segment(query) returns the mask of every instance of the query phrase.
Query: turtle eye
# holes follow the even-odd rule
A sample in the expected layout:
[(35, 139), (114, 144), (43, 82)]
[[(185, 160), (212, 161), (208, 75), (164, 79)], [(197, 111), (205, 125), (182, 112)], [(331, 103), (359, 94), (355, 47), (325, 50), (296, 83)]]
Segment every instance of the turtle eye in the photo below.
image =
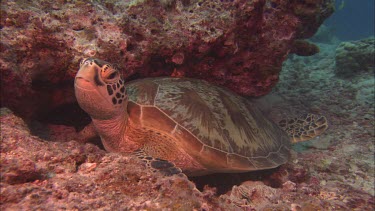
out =
[(120, 76), (119, 72), (110, 65), (104, 64), (106, 65), (103, 65), (101, 73), (103, 80), (106, 82), (112, 83), (113, 82), (119, 80)]
[(113, 79), (117, 76), (117, 72), (114, 72), (110, 74), (107, 78), (108, 79)]

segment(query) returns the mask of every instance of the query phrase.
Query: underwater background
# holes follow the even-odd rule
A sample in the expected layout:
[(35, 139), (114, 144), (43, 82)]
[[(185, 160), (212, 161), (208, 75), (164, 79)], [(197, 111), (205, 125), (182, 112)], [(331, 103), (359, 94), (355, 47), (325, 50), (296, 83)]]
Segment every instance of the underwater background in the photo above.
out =
[[(166, 1), (136, 0), (97, 0), (93, 1), (67, 0), (16, 1), (4, 0), (1, 4), (0, 28), (1, 32), (0, 47), (1, 93), (0, 210), (374, 210), (375, 150), (375, 71), (374, 0), (311, 0), (291, 1), (287, 0), (227, 1), (170, 0)], [(329, 125), (327, 131), (310, 141), (293, 145), (290, 162), (274, 169), (237, 174), (216, 174), (199, 177), (174, 176), (166, 177), (151, 171), (133, 157), (105, 151), (98, 138), (82, 144), (76, 134), (92, 120), (78, 105), (74, 93), (74, 78), (79, 68), (79, 62), (86, 57), (96, 57), (112, 63), (121, 71), (127, 81), (150, 77), (165, 76), (198, 78), (229, 89), (256, 102), (263, 113), (275, 122), (309, 113), (325, 116)]]
[(363, 0), (359, 1), (347, 0), (337, 0), (335, 4), (336, 8), (336, 12), (328, 19), (324, 22), (327, 26), (332, 28), (333, 32), (339, 39), (343, 41), (350, 40), (356, 40), (364, 38), (371, 36), (374, 36), (374, 28), (375, 24), (374, 21), (375, 19), (374, 14), (375, 4), (373, 0)]

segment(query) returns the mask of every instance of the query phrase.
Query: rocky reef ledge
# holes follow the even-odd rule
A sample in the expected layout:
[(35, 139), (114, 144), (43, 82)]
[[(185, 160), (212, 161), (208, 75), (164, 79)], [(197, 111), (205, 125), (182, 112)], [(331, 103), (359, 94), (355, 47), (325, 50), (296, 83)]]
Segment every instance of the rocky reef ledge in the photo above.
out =
[(98, 210), (139, 210), (143, 209), (158, 210), (165, 208), (176, 210), (184, 210), (196, 208), (214, 209), (218, 208), (225, 209), (224, 204), (218, 204), (218, 200), (214, 201), (205, 198), (205, 194), (198, 191), (193, 183), (189, 181), (185, 175), (176, 175), (172, 177), (163, 177), (156, 173), (146, 170), (145, 166), (136, 159), (118, 154), (107, 154), (96, 146), (91, 144), (82, 145), (75, 141), (59, 142), (48, 142), (30, 134), (29, 130), (25, 123), (6, 109), (1, 109), (1, 161), (0, 206), (1, 210)]
[(204, 79), (216, 84), (225, 86), (240, 94), (248, 96), (266, 95), (277, 82), (282, 63), (290, 52), (302, 55), (314, 54), (318, 49), (302, 40), (313, 35), (321, 24), (333, 11), (333, 0), (301, 0), (297, 1), (283, 0), (226, 0), (218, 1), (186, 0), (165, 0), (161, 1), (143, 0), (128, 1), (118, 0), (88, 1), (75, 0), (37, 1), (21, 1), (3, 0), (1, 4), (1, 37), (0, 44), (1, 48), (0, 57), (2, 105), (10, 108), (16, 113), (24, 117), (33, 117), (43, 115), (60, 106), (75, 102), (73, 90), (73, 79), (79, 65), (79, 60), (84, 57), (97, 57), (115, 64), (121, 69), (128, 80), (147, 77), (164, 76), (184, 76)]
[[(0, 119), (1, 128), (0, 157), (0, 210), (12, 210), (224, 210), (350, 210), (354, 209), (363, 210), (373, 210), (374, 204), (372, 186), (364, 181), (363, 177), (371, 180), (359, 169), (355, 171), (360, 173), (355, 177), (358, 184), (354, 185), (347, 181), (355, 176), (345, 169), (346, 160), (326, 153), (326, 150), (315, 150), (305, 153), (294, 154), (291, 162), (277, 169), (239, 174), (218, 174), (195, 178), (187, 178), (184, 174), (165, 177), (158, 173), (151, 172), (138, 160), (125, 155), (113, 153), (107, 153), (95, 145), (88, 143), (82, 144), (67, 136), (70, 128), (55, 128), (55, 141), (47, 141), (31, 134), (29, 129), (23, 120), (15, 115), (8, 109), (2, 107)], [(356, 186), (363, 186), (370, 190), (365, 190)], [(358, 154), (357, 150), (349, 153)], [(367, 168), (365, 165), (357, 168)]]

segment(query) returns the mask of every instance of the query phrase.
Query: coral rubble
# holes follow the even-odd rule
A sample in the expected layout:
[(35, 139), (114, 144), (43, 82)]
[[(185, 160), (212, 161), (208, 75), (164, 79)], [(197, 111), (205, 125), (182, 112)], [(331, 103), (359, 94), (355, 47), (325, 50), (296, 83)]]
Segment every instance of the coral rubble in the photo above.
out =
[(290, 179), (297, 184), (297, 193), (302, 189), (316, 197), (318, 201), (305, 198), (301, 202), (293, 201), (304, 211), (309, 207), (302, 208), (303, 204), (309, 205), (312, 210), (374, 210), (374, 172), (374, 147), (375, 141), (374, 122), (375, 104), (374, 77), (369, 75), (367, 71), (361, 71), (361, 67), (357, 66), (351, 69), (356, 75), (350, 78), (337, 76), (335, 62), (335, 51), (341, 43), (316, 43), (322, 51), (311, 57), (292, 57), (284, 63), (280, 82), (272, 93), (263, 99), (272, 104), (272, 108), (263, 107), (268, 111), (269, 116), (275, 120), (303, 113), (318, 113), (326, 116), (329, 123), (329, 128), (326, 133), (312, 141), (295, 145), (294, 149), (299, 153), (293, 164), (295, 169), (301, 164), (303, 169), (307, 170), (300, 181)]
[(336, 69), (335, 73), (339, 76), (346, 77), (355, 77), (360, 72), (370, 73), (370, 75), (374, 75), (375, 71), (375, 38), (371, 37), (363, 40), (348, 42), (343, 42), (337, 47), (335, 59), (336, 63)]

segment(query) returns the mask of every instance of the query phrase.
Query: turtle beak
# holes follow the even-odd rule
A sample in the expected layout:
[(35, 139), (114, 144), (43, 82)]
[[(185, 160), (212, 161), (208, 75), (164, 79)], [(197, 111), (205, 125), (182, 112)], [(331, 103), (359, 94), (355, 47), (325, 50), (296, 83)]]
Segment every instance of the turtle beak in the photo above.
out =
[(90, 64), (83, 64), (80, 68), (75, 78), (75, 82), (74, 82), (76, 87), (82, 89), (87, 90), (91, 90), (94, 88), (92, 83), (94, 80), (95, 73), (95, 69), (94, 67), (89, 65)]

